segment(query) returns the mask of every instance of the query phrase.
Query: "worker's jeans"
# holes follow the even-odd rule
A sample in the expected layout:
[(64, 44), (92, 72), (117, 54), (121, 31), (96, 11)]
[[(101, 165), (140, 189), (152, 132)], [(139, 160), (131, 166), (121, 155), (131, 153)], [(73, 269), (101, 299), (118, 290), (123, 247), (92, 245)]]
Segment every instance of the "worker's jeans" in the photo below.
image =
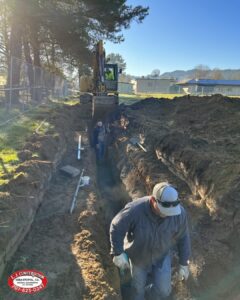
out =
[[(132, 264), (131, 263), (132, 283), (132, 300), (145, 300), (143, 299), (152, 300), (161, 300), (166, 298), (170, 295), (171, 291), (171, 259), (170, 255), (167, 255), (163, 262), (161, 267), (152, 266), (144, 267), (139, 267)], [(151, 274), (151, 284), (146, 286), (148, 274)]]
[(98, 145), (97, 147), (96, 145), (96, 158), (97, 162), (99, 162), (103, 160), (104, 158), (104, 156), (105, 146), (103, 142), (99, 142)]

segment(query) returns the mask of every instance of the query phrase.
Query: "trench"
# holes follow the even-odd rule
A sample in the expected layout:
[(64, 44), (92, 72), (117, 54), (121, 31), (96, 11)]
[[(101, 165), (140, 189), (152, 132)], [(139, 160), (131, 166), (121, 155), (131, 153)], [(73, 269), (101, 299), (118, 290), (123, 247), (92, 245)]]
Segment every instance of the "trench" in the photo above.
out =
[[(98, 182), (102, 195), (109, 210), (106, 217), (107, 223), (107, 229), (112, 218), (122, 207), (136, 195), (141, 197), (147, 194), (151, 193), (150, 185), (146, 178), (150, 178), (150, 180), (168, 181), (177, 186), (180, 192), (180, 198), (184, 201), (183, 206), (187, 209), (189, 216), (189, 221), (190, 233), (192, 241), (192, 262), (190, 268), (191, 274), (189, 279), (186, 284), (179, 283), (175, 276), (178, 266), (177, 261), (173, 261), (173, 298), (182, 300), (193, 299), (228, 299), (234, 300), (238, 299), (240, 290), (237, 278), (239, 273), (239, 259), (237, 254), (239, 250), (236, 233), (227, 241), (219, 239), (211, 241), (211, 236), (217, 235), (218, 225), (211, 217), (206, 207), (200, 207), (198, 204), (205, 200), (200, 194), (195, 194), (199, 187), (195, 186), (190, 178), (181, 175), (181, 171), (178, 164), (174, 165), (174, 159), (169, 161), (164, 152), (163, 154), (166, 159), (159, 157), (159, 152), (150, 147), (149, 154), (141, 153), (135, 149), (136, 153), (134, 155), (128, 154), (128, 156), (117, 153), (117, 148), (110, 149), (113, 157), (108, 161), (107, 165), (99, 167), (98, 172)], [(224, 261), (219, 261), (223, 252), (235, 257), (235, 263), (227, 265)], [(122, 299), (128, 299), (129, 286), (124, 285), (124, 280), (122, 283)], [(124, 197), (119, 197), (113, 190), (120, 188), (124, 193)], [(124, 171), (127, 176), (120, 179), (120, 174)], [(120, 167), (115, 166), (121, 161)], [(216, 250), (216, 255), (211, 254)], [(123, 153), (124, 146), (120, 151)]]
[[(132, 201), (132, 194), (131, 189), (132, 187), (139, 197), (147, 195), (148, 187), (145, 182), (145, 174), (142, 174), (142, 171), (136, 168), (131, 176), (138, 178), (134, 183), (131, 177), (130, 181), (131, 183), (126, 191), (126, 180), (124, 183), (120, 177), (121, 170), (116, 167), (116, 154), (112, 155), (110, 154), (106, 163), (98, 167), (97, 171), (97, 175), (99, 190), (104, 201), (106, 224), (106, 234), (109, 234), (109, 228), (112, 218), (130, 201)], [(167, 179), (172, 182), (173, 182), (181, 188), (184, 194), (192, 194), (187, 185), (187, 184), (170, 171), (166, 165), (162, 163), (155, 156), (156, 165), (158, 165), (158, 171), (161, 178)], [(196, 292), (196, 283), (190, 279), (187, 286), (177, 283), (175, 276), (174, 281), (174, 294), (168, 299), (177, 295), (181, 300), (190, 299), (189, 294)], [(130, 291), (131, 277), (129, 273), (122, 275), (118, 272), (121, 286), (121, 295), (123, 300), (130, 300)], [(116, 149), (111, 148), (111, 151), (115, 152)], [(148, 277), (149, 283), (151, 282), (151, 277)], [(176, 273), (176, 264), (173, 269)]]
[[(109, 236), (109, 229), (110, 223), (113, 218), (125, 205), (127, 203), (137, 196), (144, 196), (151, 192), (146, 181), (147, 174), (143, 171), (144, 168), (148, 169), (149, 160), (154, 160), (157, 167), (158, 176), (164, 181), (166, 180), (173, 183), (181, 189), (181, 193), (186, 197), (186, 195), (193, 196), (186, 182), (181, 179), (178, 175), (174, 173), (174, 169), (169, 167), (164, 161), (159, 160), (158, 156), (153, 152), (144, 158), (143, 166), (137, 166), (137, 161), (128, 161), (129, 157), (125, 158), (125, 164), (118, 168), (117, 166), (120, 159), (116, 145), (109, 146), (107, 159), (105, 163), (97, 167), (97, 181), (100, 194), (104, 204), (106, 227), (106, 235)], [(197, 295), (199, 291), (199, 288), (194, 280), (191, 277), (186, 286), (178, 283), (175, 276), (174, 283), (173, 292), (178, 299), (191, 299), (191, 295)], [(121, 299), (126, 300), (130, 300), (130, 291), (131, 277), (129, 273), (122, 275), (118, 272), (121, 289)], [(129, 171), (129, 166), (132, 162), (136, 166), (133, 171)], [(120, 178), (123, 170), (126, 171), (127, 178)], [(173, 267), (173, 271), (176, 272), (177, 268), (175, 263)], [(107, 246), (110, 250), (110, 245)]]
[[(109, 230), (110, 224), (114, 216), (130, 201), (132, 201), (132, 198), (126, 188), (120, 177), (120, 170), (116, 166), (116, 157), (111, 157), (110, 153), (108, 160), (102, 165), (97, 167), (97, 179), (100, 195), (104, 202), (105, 217), (106, 225), (106, 235), (109, 236)], [(176, 294), (181, 300), (190, 299), (189, 295), (195, 292), (196, 292), (196, 284), (193, 280), (189, 280), (188, 286), (183, 286), (177, 282), (175, 276), (174, 281), (174, 295), (170, 296), (169, 299), (173, 300)], [(125, 274), (118, 273), (121, 290), (121, 300), (127, 300), (131, 299), (131, 277), (130, 272), (125, 272)], [(158, 164), (161, 171), (161, 176), (170, 180), (180, 186), (185, 193), (190, 193), (190, 192), (186, 184), (178, 179), (163, 163), (157, 161), (157, 156), (156, 159), (156, 164)], [(134, 175), (139, 178), (136, 185), (137, 187), (139, 183), (142, 184), (141, 191), (140, 189), (136, 191), (140, 197), (146, 195), (147, 195), (147, 187), (144, 183), (145, 179), (140, 170), (134, 169)], [(148, 282), (151, 283), (151, 276), (148, 277)], [(173, 269), (176, 273), (176, 264)], [(138, 189), (133, 184), (134, 189)], [(113, 147), (110, 151), (114, 151)], [(110, 250), (110, 243), (108, 247)]]
[[(99, 190), (102, 199), (104, 199), (105, 216), (106, 224), (106, 235), (109, 236), (109, 230), (110, 224), (113, 218), (124, 206), (127, 203), (131, 200), (120, 179), (116, 168), (109, 159), (105, 163), (97, 168), (97, 178)], [(130, 286), (131, 280), (129, 271), (122, 275), (118, 272), (121, 290), (121, 299), (126, 300), (130, 299)], [(108, 247), (110, 250), (110, 243)]]
[[(92, 214), (91, 210), (85, 208), (89, 204), (84, 202), (92, 191), (91, 187), (80, 192), (79, 207), (73, 219), (68, 213), (69, 201), (72, 197), (77, 180), (64, 177), (57, 172), (53, 178), (45, 196), (45, 199), (38, 211), (31, 229), (7, 268), (1, 284), (3, 288), (0, 295), (0, 299), (22, 299), (20, 295), (12, 294), (6, 286), (6, 278), (15, 268), (20, 269), (30, 266), (41, 271), (45, 269), (50, 282), (45, 294), (33, 296), (32, 298), (44, 300), (53, 299), (61, 300), (70, 299), (74, 300), (111, 299), (120, 299), (112, 295), (108, 285), (104, 286), (104, 298), (102, 290), (91, 294), (91, 287), (85, 286), (92, 280), (92, 287), (98, 282), (92, 279), (93, 271), (89, 269), (84, 269), (85, 264), (90, 263), (95, 259), (91, 256), (82, 257), (88, 251), (104, 253), (103, 258), (103, 265), (110, 267), (110, 271), (104, 270), (110, 274), (107, 278), (108, 284), (112, 285), (110, 278), (116, 270), (112, 263), (108, 252), (110, 248), (108, 236), (110, 222), (123, 206), (135, 196), (141, 197), (151, 192), (150, 185), (146, 178), (162, 181), (167, 180), (177, 186), (181, 192), (181, 199), (196, 197), (192, 193), (185, 179), (179, 178), (179, 174), (165, 162), (159, 159), (153, 148), (147, 154), (135, 149), (134, 156), (123, 157), (117, 147), (111, 146), (108, 150), (108, 158), (105, 164), (96, 167), (93, 161), (94, 153), (90, 154), (91, 150), (88, 144), (84, 159), (86, 164), (76, 163), (75, 153), (71, 144), (61, 163), (75, 164), (80, 168), (84, 167), (89, 170), (93, 181), (96, 175), (97, 192), (101, 195), (93, 205), (97, 205), (101, 202), (101, 208)], [(240, 269), (238, 264), (227, 268), (215, 264), (204, 267), (203, 262), (206, 251), (204, 242), (204, 232), (208, 230), (211, 219), (206, 213), (199, 223), (200, 210), (191, 208), (192, 202), (185, 202), (184, 205), (191, 213), (190, 217), (191, 221), (190, 227), (193, 244), (193, 275), (184, 286), (174, 281), (174, 292), (177, 298), (183, 300), (195, 298), (200, 299), (238, 299), (239, 291), (239, 284), (233, 281), (231, 291), (224, 290), (224, 271), (229, 273), (227, 280), (231, 281), (229, 269), (233, 267), (231, 275), (237, 277)], [(117, 279), (121, 284), (121, 299), (129, 300), (129, 274), (123, 278), (117, 273)], [(234, 254), (238, 253), (240, 244), (230, 245), (231, 241), (222, 241), (217, 245), (227, 250), (235, 246)], [(104, 217), (103, 230), (95, 226), (102, 226), (94, 220), (87, 226), (89, 218), (95, 219), (99, 215), (100, 219)], [(88, 248), (84, 249), (82, 243), (90, 244)], [(222, 289), (224, 293), (222, 297), (218, 296)], [(175, 263), (172, 271), (176, 271), (177, 267)], [(79, 130), (78, 123), (73, 131)], [(236, 236), (232, 236), (232, 241), (236, 241)], [(70, 245), (75, 243), (75, 247), (71, 249)], [(85, 130), (86, 122), (81, 130)], [(100, 243), (97, 248), (92, 247)], [(220, 281), (221, 287), (217, 287)], [(87, 296), (83, 296), (87, 290)], [(96, 269), (100, 267), (98, 263)]]

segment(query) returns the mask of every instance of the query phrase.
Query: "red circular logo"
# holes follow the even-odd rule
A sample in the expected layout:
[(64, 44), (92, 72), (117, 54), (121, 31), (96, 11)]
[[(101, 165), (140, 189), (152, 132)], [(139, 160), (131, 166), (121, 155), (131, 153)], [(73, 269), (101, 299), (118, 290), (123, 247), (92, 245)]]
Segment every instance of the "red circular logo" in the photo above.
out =
[(21, 270), (15, 272), (11, 275), (9, 276), (8, 280), (8, 284), (10, 288), (16, 292), (26, 294), (34, 294), (41, 291), (42, 290), (47, 287), (47, 279), (42, 273), (35, 270)]

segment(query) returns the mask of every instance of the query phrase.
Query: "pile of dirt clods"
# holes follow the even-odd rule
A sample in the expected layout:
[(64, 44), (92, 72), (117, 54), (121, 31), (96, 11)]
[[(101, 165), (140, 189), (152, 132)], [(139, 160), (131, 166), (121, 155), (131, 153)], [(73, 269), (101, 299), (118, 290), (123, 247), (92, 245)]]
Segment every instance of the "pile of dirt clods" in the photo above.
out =
[[(175, 185), (179, 191), (181, 199), (189, 215), (192, 244), (191, 277), (186, 286), (175, 282), (175, 298), (180, 299), (224, 299), (233, 300), (240, 299), (240, 287), (239, 283), (240, 269), (240, 243), (239, 239), (240, 229), (240, 100), (227, 98), (220, 95), (215, 95), (210, 97), (199, 97), (187, 96), (171, 100), (150, 98), (136, 103), (130, 106), (122, 106), (119, 111), (120, 116), (119, 121), (120, 127), (114, 126), (116, 141), (111, 151), (112, 163), (117, 165), (118, 171), (125, 186), (132, 198), (136, 198), (152, 191), (154, 184), (160, 181), (167, 181)], [(142, 147), (132, 142), (133, 138), (138, 140)]]

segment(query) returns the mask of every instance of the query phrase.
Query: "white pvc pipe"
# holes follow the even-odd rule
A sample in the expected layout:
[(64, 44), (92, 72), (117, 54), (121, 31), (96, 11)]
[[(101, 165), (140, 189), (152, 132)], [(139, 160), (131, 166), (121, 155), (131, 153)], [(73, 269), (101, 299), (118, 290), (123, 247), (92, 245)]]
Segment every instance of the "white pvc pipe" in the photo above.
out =
[(76, 202), (79, 189), (81, 186), (84, 186), (84, 184), (81, 184), (82, 179), (84, 171), (84, 169), (83, 169), (79, 179), (78, 183), (73, 199), (70, 210), (70, 213), (71, 215), (75, 207)]
[(81, 158), (81, 135), (79, 135), (78, 148), (78, 160), (82, 159)]
[(140, 148), (145, 152), (147, 152), (147, 150), (139, 143), (137, 143)]

